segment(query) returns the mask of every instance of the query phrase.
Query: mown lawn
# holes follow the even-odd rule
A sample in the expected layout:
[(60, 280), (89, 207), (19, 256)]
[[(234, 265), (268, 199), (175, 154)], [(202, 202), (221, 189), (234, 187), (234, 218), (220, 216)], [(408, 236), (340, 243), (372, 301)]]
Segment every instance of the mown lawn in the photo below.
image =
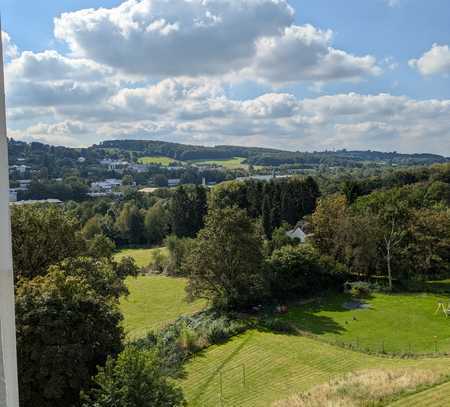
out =
[(175, 278), (163, 276), (140, 276), (137, 278), (128, 278), (127, 283), (130, 292), (129, 296), (121, 299), (120, 304), (120, 308), (124, 315), (124, 327), (128, 338), (137, 338), (145, 335), (148, 331), (160, 328), (174, 320), (180, 316), (194, 313), (201, 310), (206, 304), (202, 301), (196, 301), (192, 303), (187, 302), (185, 292), (186, 280), (181, 278)]
[[(128, 278), (127, 283), (130, 293), (128, 297), (121, 299), (120, 308), (124, 315), (124, 328), (129, 338), (136, 338), (145, 335), (149, 330), (158, 329), (182, 315), (195, 313), (203, 308), (205, 304), (203, 301), (196, 301), (192, 303), (187, 302), (185, 293), (186, 281), (185, 279), (162, 276), (140, 276), (136, 278)], [(139, 267), (145, 267), (150, 263), (156, 250), (161, 250), (164, 254), (168, 250), (163, 247), (162, 248), (142, 249), (125, 249), (114, 255), (117, 260), (128, 256), (134, 258)]]
[[(225, 344), (212, 347), (192, 359), (186, 366), (186, 378), (180, 381), (190, 406), (221, 406), (220, 395), (222, 382), (222, 406), (269, 406), (274, 401), (286, 398), (296, 393), (308, 390), (313, 386), (324, 382), (333, 377), (362, 369), (379, 368), (414, 367), (425, 369), (431, 369), (444, 373), (450, 373), (449, 358), (400, 359), (373, 356), (344, 349), (302, 336), (277, 334), (257, 331), (250, 331), (231, 340)], [(245, 368), (245, 384), (243, 372)]]
[(114, 256), (117, 261), (125, 257), (133, 257), (138, 267), (144, 267), (148, 266), (151, 262), (153, 258), (153, 254), (154, 254), (156, 250), (161, 250), (163, 254), (167, 253), (167, 249), (163, 247), (161, 248), (154, 248), (124, 249), (119, 252)]
[(320, 302), (302, 306), (292, 307), (284, 318), (292, 322), (301, 330), (307, 331), (333, 343), (337, 341), (351, 343), (361, 348), (367, 348), (373, 351), (379, 351), (383, 349), (387, 352), (419, 353), (450, 352), (450, 317), (446, 318), (442, 312), (435, 314), (438, 301), (449, 302), (449, 298), (443, 295), (425, 294), (375, 294), (365, 301), (370, 305), (370, 309), (346, 310), (342, 305), (351, 299), (344, 295), (331, 296)]
[(176, 162), (175, 161), (175, 160), (171, 158), (163, 156), (148, 156), (140, 158), (139, 158), (138, 162), (141, 164), (150, 165), (155, 165), (168, 166)]

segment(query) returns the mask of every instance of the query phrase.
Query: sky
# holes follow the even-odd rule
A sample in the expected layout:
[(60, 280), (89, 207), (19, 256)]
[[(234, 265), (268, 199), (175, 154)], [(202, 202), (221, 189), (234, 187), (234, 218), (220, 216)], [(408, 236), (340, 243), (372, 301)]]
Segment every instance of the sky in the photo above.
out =
[(446, 0), (209, 0), (41, 0), (37, 2), (0, 0), (4, 48), (8, 135), (18, 140), (43, 142), (56, 145), (84, 146), (110, 139), (151, 139), (210, 145), (225, 144), (272, 147), (304, 151), (348, 149), (435, 153), (450, 156), (450, 2)]

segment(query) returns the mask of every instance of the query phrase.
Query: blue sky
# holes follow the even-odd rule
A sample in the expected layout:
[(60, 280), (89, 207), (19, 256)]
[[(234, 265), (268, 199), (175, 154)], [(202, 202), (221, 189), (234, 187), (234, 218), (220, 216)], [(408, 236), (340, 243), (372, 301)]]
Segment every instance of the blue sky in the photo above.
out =
[(293, 0), (286, 2), (271, 0), (212, 0), (206, 6), (201, 1), (167, 0), (88, 0), (23, 2), (0, 0), (7, 49), (6, 66), (9, 135), (25, 140), (38, 140), (54, 144), (84, 145), (110, 138), (149, 138), (205, 144), (221, 143), (270, 146), (304, 150), (351, 148), (443, 153), (450, 156), (450, 23), (450, 2), (443, 0)]

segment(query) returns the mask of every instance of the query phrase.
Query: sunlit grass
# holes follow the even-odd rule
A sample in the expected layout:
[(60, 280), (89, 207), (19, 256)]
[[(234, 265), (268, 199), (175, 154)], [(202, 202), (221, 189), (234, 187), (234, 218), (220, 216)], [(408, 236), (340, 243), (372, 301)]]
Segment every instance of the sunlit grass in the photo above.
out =
[(395, 353), (421, 353), (450, 352), (450, 317), (446, 318), (442, 311), (435, 313), (439, 301), (443, 301), (446, 306), (450, 299), (442, 295), (428, 294), (375, 294), (366, 300), (371, 308), (367, 309), (346, 310), (343, 306), (345, 302), (351, 300), (348, 296), (342, 295), (331, 296), (311, 304), (291, 308), (284, 318), (294, 323), (298, 329), (312, 333), (332, 343), (336, 341), (348, 343), (361, 349), (368, 349), (372, 351), (383, 351)]
[(168, 166), (173, 164), (177, 161), (169, 157), (161, 156), (147, 156), (145, 157), (139, 158), (138, 162), (141, 164), (151, 165), (155, 165)]
[(120, 306), (121, 310), (124, 315), (124, 327), (128, 338), (135, 338), (143, 336), (149, 331), (161, 328), (182, 315), (192, 314), (202, 309), (205, 305), (204, 301), (196, 301), (191, 303), (187, 301), (185, 292), (186, 280), (181, 278), (175, 278), (164, 276), (140, 276), (137, 278), (128, 278), (127, 283), (130, 292), (129, 296), (121, 299)]
[(119, 260), (125, 257), (132, 257), (135, 261), (138, 267), (146, 267), (152, 262), (154, 253), (159, 249), (163, 254), (167, 254), (167, 249), (163, 247), (161, 248), (150, 248), (128, 249), (124, 249), (119, 252), (115, 255), (115, 260)]
[(222, 402), (224, 406), (265, 407), (276, 401), (285, 399), (351, 372), (370, 369), (388, 369), (411, 368), (423, 370), (431, 370), (437, 374), (450, 374), (450, 365), (448, 358), (405, 359), (380, 357), (344, 349), (309, 338), (295, 335), (288, 335), (254, 331), (248, 332), (231, 340), (225, 344), (214, 346), (197, 356), (186, 365), (186, 377), (181, 383), (190, 406), (221, 406), (221, 383), (222, 385)]

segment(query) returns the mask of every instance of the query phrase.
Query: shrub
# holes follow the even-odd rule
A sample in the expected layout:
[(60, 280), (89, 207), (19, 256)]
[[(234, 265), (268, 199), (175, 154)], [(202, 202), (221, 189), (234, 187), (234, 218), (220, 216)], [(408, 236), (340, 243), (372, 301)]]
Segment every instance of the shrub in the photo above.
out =
[(367, 297), (370, 293), (384, 291), (384, 290), (379, 284), (361, 281), (354, 282), (346, 282), (344, 285), (344, 291), (356, 297)]
[(293, 333), (295, 330), (291, 323), (282, 319), (278, 318), (270, 317), (265, 317), (261, 319), (260, 318), (259, 325), (263, 328), (269, 330), (273, 332), (284, 333)]
[(174, 235), (171, 235), (166, 238), (164, 242), (168, 250), (168, 257), (166, 269), (167, 274), (173, 276), (181, 276), (185, 274), (182, 266), (187, 256), (191, 250), (193, 244), (193, 240), (189, 238), (180, 238)]
[(184, 397), (180, 389), (168, 381), (161, 368), (156, 351), (139, 349), (129, 345), (116, 359), (109, 358), (105, 367), (100, 369), (95, 379), (96, 387), (91, 390), (90, 395), (84, 396), (85, 402), (82, 407), (172, 407), (185, 405)]
[(161, 331), (157, 333), (149, 333), (146, 338), (140, 339), (134, 342), (134, 345), (141, 349), (152, 349), (156, 350), (161, 360), (161, 369), (166, 374), (176, 377), (180, 374), (182, 364), (193, 354), (211, 345), (223, 342), (231, 337), (243, 332), (249, 327), (249, 322), (238, 319), (232, 315), (220, 315), (213, 311), (207, 310), (192, 316), (185, 316), (181, 317)]
[(297, 246), (285, 246), (280, 249), (274, 251), (272, 255), (267, 262), (268, 269), (267, 271), (271, 294), (275, 298), (281, 298), (292, 297), (300, 295), (313, 295), (324, 290), (335, 288), (342, 286), (344, 275), (340, 267), (328, 258), (322, 257), (309, 245), (301, 245)]
[(155, 249), (153, 252), (153, 257), (151, 262), (149, 266), (153, 272), (161, 273), (164, 272), (168, 265), (168, 261), (167, 256), (163, 253), (161, 249)]

